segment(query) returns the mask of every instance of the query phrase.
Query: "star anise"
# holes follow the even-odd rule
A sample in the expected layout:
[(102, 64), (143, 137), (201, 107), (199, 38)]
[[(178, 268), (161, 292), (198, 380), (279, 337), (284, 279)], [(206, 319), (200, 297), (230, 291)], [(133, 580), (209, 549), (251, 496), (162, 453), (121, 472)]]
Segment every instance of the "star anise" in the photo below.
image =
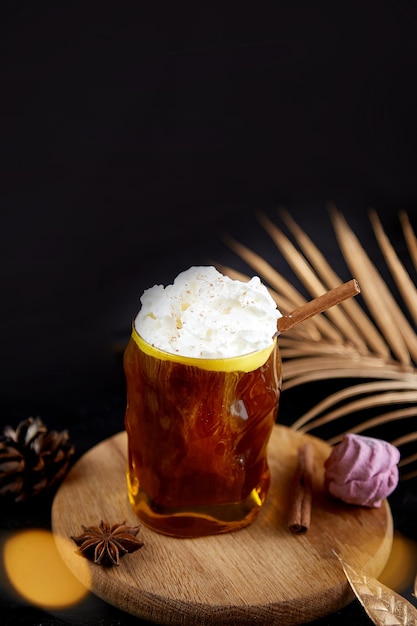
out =
[(71, 538), (79, 547), (82, 554), (90, 560), (99, 565), (108, 566), (119, 565), (120, 558), (141, 548), (145, 544), (136, 537), (140, 529), (140, 526), (131, 527), (127, 525), (125, 521), (121, 523), (116, 523), (111, 525), (107, 522), (101, 521), (100, 525), (88, 527), (82, 526), (84, 532), (80, 535), (76, 537), (72, 536)]

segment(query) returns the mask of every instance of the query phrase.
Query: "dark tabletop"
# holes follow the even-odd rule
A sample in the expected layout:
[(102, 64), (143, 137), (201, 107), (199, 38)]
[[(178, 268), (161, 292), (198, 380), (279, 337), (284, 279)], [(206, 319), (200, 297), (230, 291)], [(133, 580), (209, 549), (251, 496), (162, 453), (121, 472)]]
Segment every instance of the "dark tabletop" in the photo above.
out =
[[(417, 69), (417, 7), (412, 1), (331, 3), (275, 2), (272, 9), (236, 6), (217, 10), (212, 5), (167, 3), (164, 7), (134, 3), (6, 0), (0, 5), (1, 148), (0, 223), (0, 326), (1, 330), (0, 425), (13, 424), (38, 414), (51, 429), (68, 429), (78, 458), (99, 441), (123, 429), (125, 394), (122, 358), (142, 290), (156, 283), (167, 283), (189, 265), (223, 263), (246, 272), (247, 268), (223, 243), (223, 233), (230, 234), (261, 254), (292, 282), (298, 282), (261, 227), (255, 215), (260, 208), (273, 217), (278, 205), (284, 205), (347, 280), (351, 277), (340, 259), (326, 205), (332, 201), (344, 214), (377, 265), (383, 265), (366, 212), (374, 206), (401, 257), (407, 258), (397, 213), (405, 208), (417, 231), (417, 97), (414, 86)], [(54, 624), (107, 625), (142, 623), (91, 595), (79, 606), (64, 611), (52, 612), (30, 607), (10, 593), (2, 571), (0, 595), (1, 624)], [(0, 503), (1, 533), (39, 526), (50, 528), (51, 493), (18, 507)], [(403, 482), (390, 498), (396, 532), (416, 543), (416, 479)], [(314, 388), (309, 395), (290, 393), (281, 399), (280, 422), (288, 423), (314, 402)], [(354, 602), (336, 615), (321, 619), (317, 624), (370, 623), (359, 604)], [(411, 599), (411, 583), (405, 592)]]

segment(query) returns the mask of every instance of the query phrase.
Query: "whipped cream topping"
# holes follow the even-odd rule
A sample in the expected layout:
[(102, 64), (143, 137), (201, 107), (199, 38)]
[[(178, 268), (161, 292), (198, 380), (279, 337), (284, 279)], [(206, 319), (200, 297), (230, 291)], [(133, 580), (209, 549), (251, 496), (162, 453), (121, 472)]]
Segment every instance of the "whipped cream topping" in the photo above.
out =
[(149, 344), (166, 352), (194, 358), (228, 358), (243, 355), (270, 347), (277, 329), (277, 321), (281, 315), (273, 298), (257, 276), (246, 282), (235, 280), (222, 274), (213, 266), (194, 266), (176, 276), (173, 284), (165, 286), (157, 285), (144, 291), (140, 299), (141, 308), (134, 321), (135, 330)]

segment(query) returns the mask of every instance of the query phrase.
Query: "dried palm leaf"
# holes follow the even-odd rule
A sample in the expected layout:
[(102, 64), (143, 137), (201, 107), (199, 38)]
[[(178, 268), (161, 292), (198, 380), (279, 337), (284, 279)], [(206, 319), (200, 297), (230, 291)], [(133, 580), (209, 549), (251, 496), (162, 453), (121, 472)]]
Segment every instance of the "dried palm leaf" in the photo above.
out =
[(417, 626), (417, 609), (403, 597), (397, 593), (381, 583), (376, 579), (355, 570), (347, 563), (338, 557), (346, 577), (355, 595), (363, 607), (370, 619), (378, 626), (396, 625), (401, 626)]
[[(318, 381), (344, 381), (342, 389), (329, 395), (290, 424), (294, 429), (321, 434), (320, 429), (326, 424), (326, 436), (330, 443), (337, 443), (346, 432), (356, 432), (390, 439), (401, 451), (401, 480), (417, 476), (416, 440), (417, 392), (417, 290), (416, 285), (392, 245), (375, 210), (369, 212), (370, 223), (398, 295), (397, 299), (342, 214), (331, 204), (329, 213), (335, 236), (347, 268), (360, 284), (362, 299), (352, 298), (301, 324), (280, 337), (280, 349), (284, 364), (283, 391)], [(288, 234), (263, 212), (258, 215), (259, 221), (308, 294), (307, 298), (269, 263), (254, 251), (229, 236), (225, 240), (227, 245), (256, 273), (264, 280), (283, 314), (288, 314), (307, 301), (343, 283), (321, 251), (285, 209), (280, 209), (277, 214)], [(417, 271), (417, 239), (407, 215), (403, 210), (399, 215), (403, 234), (412, 263)], [(248, 279), (247, 275), (222, 265), (221, 270), (233, 278)], [(395, 423), (395, 444), (387, 427)], [(355, 384), (346, 387), (347, 379), (355, 379)], [(329, 434), (329, 424), (334, 432)]]

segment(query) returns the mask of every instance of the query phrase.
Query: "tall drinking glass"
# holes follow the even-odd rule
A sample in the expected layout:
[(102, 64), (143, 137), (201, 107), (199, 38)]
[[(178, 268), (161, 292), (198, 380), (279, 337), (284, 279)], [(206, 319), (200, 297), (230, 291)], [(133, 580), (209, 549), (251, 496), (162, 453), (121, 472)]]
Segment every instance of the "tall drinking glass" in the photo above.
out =
[(127, 479), (129, 500), (138, 518), (151, 529), (171, 536), (192, 537), (236, 530), (253, 523), (267, 496), (270, 480), (267, 453), (269, 439), (276, 419), (281, 388), (282, 368), (277, 341), (272, 339), (269, 348), (235, 357), (219, 359), (192, 358), (166, 352), (153, 347), (140, 336), (133, 325), (131, 337), (124, 354), (124, 367), (127, 390), (127, 403), (125, 422), (128, 439), (128, 456)]

